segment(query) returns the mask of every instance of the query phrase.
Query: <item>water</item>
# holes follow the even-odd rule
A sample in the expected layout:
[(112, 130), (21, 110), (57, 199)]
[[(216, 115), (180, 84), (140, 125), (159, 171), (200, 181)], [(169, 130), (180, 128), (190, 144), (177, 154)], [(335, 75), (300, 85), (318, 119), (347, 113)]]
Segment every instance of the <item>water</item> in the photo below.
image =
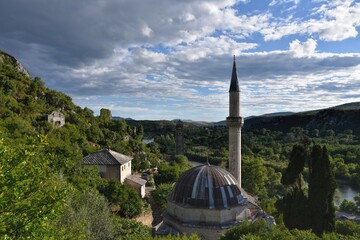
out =
[(334, 205), (339, 206), (344, 199), (348, 200), (349, 201), (354, 201), (354, 197), (357, 195), (358, 191), (346, 184), (341, 182), (338, 182), (338, 188), (335, 193), (334, 201)]

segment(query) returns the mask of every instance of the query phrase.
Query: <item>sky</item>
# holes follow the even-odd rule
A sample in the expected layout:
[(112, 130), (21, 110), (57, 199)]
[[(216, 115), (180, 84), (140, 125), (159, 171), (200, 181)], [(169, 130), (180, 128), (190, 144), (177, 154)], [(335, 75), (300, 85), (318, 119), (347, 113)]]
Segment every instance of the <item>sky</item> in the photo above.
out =
[(176, 0), (1, 0), (0, 5), (0, 49), (16, 57), (29, 72), (32, 77), (40, 76), (48, 88), (61, 91), (70, 96), (78, 106), (91, 108), (97, 116), (101, 108), (110, 109), (113, 116), (129, 117), (137, 120), (188, 119), (199, 121), (222, 121), (228, 116), (228, 93), (231, 75), (233, 55), (236, 55), (237, 70), (241, 92), (241, 113), (243, 117), (275, 112), (296, 112), (324, 108), (360, 100), (360, 0)]

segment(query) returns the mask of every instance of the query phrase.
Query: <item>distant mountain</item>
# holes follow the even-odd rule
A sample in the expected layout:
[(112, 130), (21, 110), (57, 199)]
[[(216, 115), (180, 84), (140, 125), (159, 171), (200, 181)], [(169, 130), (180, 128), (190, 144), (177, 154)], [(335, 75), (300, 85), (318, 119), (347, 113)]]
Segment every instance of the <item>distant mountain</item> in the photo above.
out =
[(275, 113), (269, 113), (258, 116), (250, 116), (245, 118), (245, 120), (250, 119), (256, 117), (271, 117), (282, 116), (286, 116), (294, 114), (294, 112), (277, 112)]
[[(259, 116), (253, 116), (245, 118), (244, 131), (266, 128), (275, 131), (289, 132), (292, 127), (300, 127), (307, 130), (319, 129), (320, 133), (330, 129), (336, 132), (342, 132), (351, 128), (354, 134), (360, 135), (360, 102), (353, 102), (329, 108), (295, 113), (291, 112), (281, 112), (266, 114)], [(127, 123), (134, 126), (143, 125), (145, 132), (158, 133), (165, 133), (168, 131), (174, 131), (176, 123), (180, 119), (175, 119), (171, 121), (165, 120), (153, 121), (141, 120), (143, 121), (127, 120)], [(226, 120), (217, 122), (194, 121), (190, 120), (180, 120), (188, 127), (226, 127)]]
[(131, 118), (125, 118), (117, 116), (113, 116), (112, 119), (113, 120), (135, 120)]
[(320, 131), (325, 131), (330, 129), (336, 132), (343, 132), (344, 130), (351, 129), (355, 133), (360, 135), (360, 102), (353, 102), (329, 108), (295, 113), (284, 115), (272, 115), (259, 116), (246, 119), (244, 127), (246, 130), (251, 129), (259, 129), (264, 128), (272, 130), (285, 132), (290, 130), (293, 127), (300, 127), (309, 130), (317, 129)]
[(181, 119), (175, 119), (171, 121), (178, 123), (176, 122), (180, 121), (187, 124), (200, 127), (206, 127), (211, 126), (215, 123), (212, 122), (200, 121), (187, 120)]

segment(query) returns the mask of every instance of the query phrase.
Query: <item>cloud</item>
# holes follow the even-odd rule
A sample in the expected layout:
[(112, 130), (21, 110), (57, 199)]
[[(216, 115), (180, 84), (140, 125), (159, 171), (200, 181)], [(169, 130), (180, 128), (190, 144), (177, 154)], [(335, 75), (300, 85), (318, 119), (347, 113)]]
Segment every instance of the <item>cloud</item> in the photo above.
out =
[(294, 18), (296, 19), (288, 18), (277, 18), (273, 15), (272, 19), (273, 23), (259, 31), (263, 34), (266, 41), (282, 39), (285, 36), (297, 34), (310, 35), (317, 34), (321, 40), (328, 41), (340, 41), (349, 38), (357, 37), (358, 33), (356, 28), (360, 26), (360, 3), (352, 0), (347, 0), (343, 1), (333, 1), (327, 2), (313, 9), (310, 19)]
[(115, 48), (120, 47), (140, 46), (145, 43), (152, 44), (164, 43), (173, 44), (184, 42), (191, 42), (212, 32), (221, 25), (233, 20), (235, 12), (227, 8), (236, 3), (232, 1), (177, 1), (159, 0), (156, 5), (152, 2), (136, 0), (128, 1), (102, 1), (98, 0), (78, 1), (67, 0), (54, 2), (14, 0), (15, 1), (1, 1), (0, 9), (6, 9), (0, 16), (0, 28), (2, 41), (15, 40), (47, 47), (49, 55), (60, 64), (75, 65), (87, 64), (96, 59), (103, 58), (110, 56)]
[(300, 0), (272, 0), (269, 4), (269, 6), (272, 6), (270, 7), (283, 4), (293, 3), (295, 5), (299, 4)]
[(126, 1), (118, 1), (114, 0), (106, 1), (97, 0), (77, 1), (66, 0), (62, 1), (48, 2), (40, 0), (27, 1), (23, 0), (0, 1), (0, 9), (7, 9), (0, 14), (1, 30), (0, 42), (6, 42), (9, 51), (19, 55), (25, 55), (24, 51), (20, 51), (16, 46), (12, 47), (9, 42), (16, 41), (24, 43), (28, 50), (36, 45), (46, 49), (46, 55), (60, 65), (75, 66), (91, 64), (98, 59), (104, 59), (110, 57), (115, 49), (138, 47), (145, 45), (154, 46), (161, 44), (171, 47), (184, 43), (192, 43), (198, 40), (211, 35), (218, 29), (222, 29), (236, 33), (237, 37), (243, 37), (248, 36), (267, 25), (269, 14), (241, 15), (233, 8), (236, 4), (242, 4), (242, 0), (238, 2), (234, 0), (224, 1), (216, 0), (200, 1), (190, 0), (186, 1), (166, 0), (160, 0), (153, 2), (136, 0)]
[(338, 41), (357, 36), (357, 29), (360, 25), (360, 4), (353, 1), (310, 2), (312, 7), (306, 16), (296, 15), (291, 11), (304, 9), (305, 1), (289, 0), (270, 1), (271, 8), (261, 11), (244, 11), (255, 2), (213, 0), (203, 1), (191, 0), (183, 1), (169, 0), (147, 1), (105, 1), (97, 0), (77, 1), (63, 0), (49, 3), (41, 0), (14, 0), (0, 2), (0, 9), (8, 9), (0, 14), (0, 45), (5, 46), (4, 50), (20, 58), (33, 76), (42, 76), (48, 87), (69, 93), (78, 104), (96, 109), (109, 106), (120, 115), (136, 118), (136, 113), (151, 118), (150, 114), (163, 119), (181, 118), (186, 115), (202, 120), (227, 116), (227, 94), (232, 64), (232, 55), (236, 55), (239, 79), (241, 83), (243, 110), (244, 114), (304, 109), (317, 105), (322, 106), (332, 104), (345, 95), (352, 99), (359, 95), (360, 67), (360, 54), (321, 52), (317, 47), (328, 41)]
[[(204, 116), (200, 114), (204, 109), (219, 113), (219, 116), (227, 116), (227, 94), (231, 71), (232, 61), (232, 49), (238, 48), (237, 57), (237, 68), (242, 91), (243, 114), (277, 111), (295, 111), (301, 109), (312, 109), (315, 103), (319, 106), (326, 106), (339, 104), (337, 96), (345, 93), (354, 96), (360, 92), (360, 54), (346, 54), (320, 53), (316, 52), (314, 40), (310, 39), (302, 43), (295, 41), (292, 47), (285, 51), (255, 52), (246, 52), (246, 49), (252, 49), (253, 45), (246, 43), (238, 43), (228, 38), (224, 37), (218, 41), (218, 49), (211, 50), (215, 46), (216, 38), (209, 37), (192, 45), (178, 47), (168, 54), (157, 53), (145, 48), (139, 48), (129, 51), (125, 50), (119, 51), (121, 57), (114, 56), (110, 59), (98, 62), (92, 66), (84, 69), (80, 68), (73, 71), (71, 79), (60, 76), (61, 81), (57, 81), (56, 85), (69, 92), (74, 96), (84, 97), (89, 96), (122, 98), (113, 102), (120, 102), (118, 109), (122, 106), (128, 106), (149, 108), (148, 112), (158, 109), (167, 109), (163, 114), (167, 119), (178, 118), (187, 114), (197, 114), (198, 121)], [(81, 101), (81, 104), (92, 107), (93, 99)], [(136, 118), (135, 111), (126, 110), (129, 115), (121, 115)], [(301, 53), (303, 57), (294, 55), (294, 51)], [(175, 110), (176, 116), (171, 117)], [(193, 59), (193, 53), (198, 53)], [(87, 74), (84, 79), (83, 73)], [(201, 53), (196, 52), (202, 49)]]
[(296, 39), (289, 44), (289, 50), (293, 53), (295, 57), (308, 57), (312, 56), (315, 52), (316, 46), (317, 46), (317, 42), (313, 39), (309, 39), (305, 42), (303, 44), (298, 40)]

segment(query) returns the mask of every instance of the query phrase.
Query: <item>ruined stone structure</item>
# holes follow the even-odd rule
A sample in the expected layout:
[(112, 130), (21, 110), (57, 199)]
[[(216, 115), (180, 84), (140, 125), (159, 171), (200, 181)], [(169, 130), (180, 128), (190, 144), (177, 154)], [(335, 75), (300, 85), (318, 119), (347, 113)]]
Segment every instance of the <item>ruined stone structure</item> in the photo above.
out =
[(178, 121), (176, 125), (175, 139), (176, 145), (176, 155), (183, 154), (184, 154), (184, 144), (183, 127), (184, 126), (183, 123), (180, 121)]
[(56, 128), (64, 126), (65, 122), (65, 117), (61, 112), (57, 111), (53, 111), (52, 113), (48, 115), (48, 122), (49, 122)]

